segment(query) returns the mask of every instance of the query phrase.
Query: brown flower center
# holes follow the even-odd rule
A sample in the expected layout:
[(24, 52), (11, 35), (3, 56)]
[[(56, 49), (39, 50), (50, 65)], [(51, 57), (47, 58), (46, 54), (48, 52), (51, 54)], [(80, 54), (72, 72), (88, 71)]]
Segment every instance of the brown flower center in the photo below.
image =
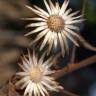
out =
[(59, 32), (63, 30), (64, 28), (64, 22), (63, 18), (57, 15), (51, 15), (50, 17), (49, 15), (47, 22), (48, 26), (51, 31)]
[(41, 81), (42, 77), (42, 75), (43, 75), (41, 71), (38, 67), (34, 67), (33, 69), (32, 67), (29, 73), (30, 78), (33, 82), (37, 83)]

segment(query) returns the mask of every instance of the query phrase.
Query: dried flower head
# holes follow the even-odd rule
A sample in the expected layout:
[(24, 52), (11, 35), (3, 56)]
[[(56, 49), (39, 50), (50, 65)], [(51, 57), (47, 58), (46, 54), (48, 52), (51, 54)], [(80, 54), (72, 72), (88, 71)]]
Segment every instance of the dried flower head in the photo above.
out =
[(20, 66), (23, 70), (23, 72), (21, 72), (15, 73), (18, 75), (22, 77), (22, 79), (17, 82), (16, 85), (16, 86), (20, 86), (21, 84), (21, 89), (24, 89), (25, 88), (24, 96), (34, 96), (32, 95), (37, 96), (49, 96), (48, 90), (51, 91), (59, 91), (59, 89), (64, 89), (60, 86), (59, 85), (52, 76), (48, 76), (53, 73), (55, 72), (50, 69), (50, 68), (52, 64), (51, 63), (53, 62), (49, 63), (52, 58), (49, 58), (47, 61), (43, 62), (44, 56), (43, 54), (42, 56), (38, 61), (37, 58), (34, 53), (34, 51), (32, 56), (31, 56), (29, 51), (28, 55), (28, 59), (25, 55), (22, 58), (22, 63), (24, 64), (19, 64)]
[(40, 47), (40, 50), (42, 50), (46, 44), (47, 43), (49, 45), (47, 53), (48, 52), (49, 54), (52, 48), (53, 47), (57, 48), (58, 43), (58, 41), (61, 47), (62, 55), (64, 56), (65, 51), (70, 49), (68, 49), (68, 44), (66, 38), (66, 37), (70, 39), (75, 45), (79, 46), (79, 45), (75, 39), (74, 37), (80, 38), (80, 36), (73, 31), (80, 29), (75, 25), (78, 23), (80, 23), (84, 20), (80, 17), (82, 17), (82, 15), (78, 16), (75, 15), (78, 14), (78, 11), (71, 13), (72, 11), (72, 9), (67, 9), (68, 3), (69, 5), (69, 0), (65, 0), (61, 7), (60, 7), (58, 2), (55, 3), (55, 5), (50, 1), (52, 0), (49, 0), (49, 4), (44, 0), (44, 3), (46, 7), (48, 12), (47, 12), (40, 8), (36, 6), (32, 7), (26, 6), (27, 8), (31, 10), (40, 17), (30, 18), (25, 18), (25, 20), (33, 20), (37, 21), (37, 22), (29, 24), (27, 27), (36, 27), (36, 29), (24, 35), (26, 36), (30, 35), (34, 33), (39, 33), (36, 38), (32, 43), (32, 44), (36, 42), (42, 38), (43, 36), (44, 38), (44, 39)]

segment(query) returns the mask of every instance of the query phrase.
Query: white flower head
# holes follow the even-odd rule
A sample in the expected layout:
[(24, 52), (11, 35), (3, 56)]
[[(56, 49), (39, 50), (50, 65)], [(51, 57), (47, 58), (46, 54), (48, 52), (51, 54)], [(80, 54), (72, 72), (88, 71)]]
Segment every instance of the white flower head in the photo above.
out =
[(67, 38), (69, 38), (75, 45), (79, 46), (78, 42), (77, 41), (74, 37), (79, 38), (81, 37), (73, 31), (75, 31), (79, 29), (76, 25), (77, 23), (81, 23), (83, 21), (82, 16), (83, 15), (77, 16), (76, 16), (78, 13), (78, 11), (72, 13), (72, 9), (67, 9), (69, 2), (69, 0), (65, 0), (61, 7), (60, 7), (58, 2), (57, 2), (54, 4), (49, 0), (49, 4), (46, 0), (44, 0), (44, 3), (46, 7), (47, 11), (47, 12), (40, 8), (36, 6), (31, 7), (27, 6), (25, 6), (36, 14), (38, 15), (38, 17), (30, 18), (25, 18), (25, 20), (33, 20), (37, 22), (33, 23), (32, 23), (27, 26), (28, 27), (35, 27), (36, 29), (31, 31), (24, 35), (26, 36), (30, 35), (34, 33), (38, 33), (37, 37), (33, 40), (32, 44), (36, 42), (42, 38), (44, 38), (43, 42), (41, 43), (40, 50), (42, 50), (47, 43), (48, 45), (48, 49), (47, 53), (49, 54), (52, 48), (57, 48), (58, 42), (59, 42), (61, 48), (62, 56), (64, 56), (65, 52), (69, 50), (68, 47), (68, 43)]
[(16, 86), (22, 86), (19, 88), (23, 89), (25, 88), (24, 96), (49, 96), (48, 90), (49, 91), (60, 91), (58, 90), (63, 89), (55, 80), (52, 76), (49, 76), (53, 73), (55, 72), (50, 69), (50, 68), (52, 64), (51, 62), (50, 64), (50, 60), (53, 58), (50, 58), (46, 61), (45, 62), (43, 61), (44, 57), (44, 53), (42, 56), (39, 60), (37, 58), (34, 53), (34, 51), (32, 57), (30, 53), (28, 50), (28, 55), (26, 58), (25, 54), (22, 58), (22, 64), (19, 64), (23, 71), (21, 72), (15, 73), (20, 76), (21, 76), (21, 78), (16, 84)]

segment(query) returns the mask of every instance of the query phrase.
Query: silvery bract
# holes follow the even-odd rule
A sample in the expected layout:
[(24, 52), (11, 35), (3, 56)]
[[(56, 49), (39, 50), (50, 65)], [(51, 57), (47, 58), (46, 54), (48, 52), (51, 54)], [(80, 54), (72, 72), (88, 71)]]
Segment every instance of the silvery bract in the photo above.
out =
[(20, 86), (21, 89), (24, 89), (25, 88), (24, 96), (33, 96), (34, 93), (34, 96), (49, 96), (48, 90), (49, 91), (60, 91), (58, 90), (63, 89), (55, 80), (52, 76), (49, 75), (55, 72), (50, 69), (50, 68), (52, 64), (53, 63), (49, 61), (53, 58), (50, 58), (46, 61), (45, 62), (43, 61), (44, 57), (44, 55), (42, 55), (42, 57), (38, 60), (39, 59), (35, 56), (34, 51), (32, 57), (29, 51), (28, 53), (28, 56), (26, 58), (25, 54), (22, 58), (22, 62), (23, 63), (19, 64), (23, 71), (21, 72), (15, 73), (20, 76), (21, 76), (21, 78), (16, 84), (16, 86)]
[(68, 43), (67, 38), (68, 38), (77, 46), (79, 46), (79, 44), (78, 44), (76, 39), (73, 37), (80, 38), (80, 36), (79, 35), (75, 33), (75, 29), (76, 30), (80, 29), (76, 26), (77, 23), (81, 23), (83, 21), (82, 16), (83, 15), (77, 16), (76, 16), (78, 13), (78, 11), (72, 13), (72, 9), (67, 9), (69, 2), (69, 0), (65, 0), (61, 7), (60, 7), (58, 2), (57, 2), (54, 4), (49, 0), (49, 3), (45, 2), (47, 1), (45, 0), (44, 1), (45, 7), (46, 5), (47, 12), (40, 8), (36, 6), (33, 7), (27, 6), (26, 7), (36, 14), (38, 15), (38, 17), (30, 18), (25, 18), (25, 20), (33, 20), (37, 22), (33, 23), (32, 23), (27, 26), (28, 27), (35, 27), (36, 29), (31, 31), (24, 35), (26, 36), (30, 35), (34, 33), (38, 33), (37, 37), (35, 39), (32, 43), (32, 44), (36, 42), (42, 38), (43, 36), (44, 38), (41, 44), (40, 49), (41, 50), (43, 49), (46, 44), (48, 44), (48, 48), (47, 53), (49, 54), (51, 50), (53, 47), (57, 48), (57, 47), (58, 41), (61, 47), (62, 55), (63, 57), (65, 53), (65, 52), (69, 50), (68, 47)]

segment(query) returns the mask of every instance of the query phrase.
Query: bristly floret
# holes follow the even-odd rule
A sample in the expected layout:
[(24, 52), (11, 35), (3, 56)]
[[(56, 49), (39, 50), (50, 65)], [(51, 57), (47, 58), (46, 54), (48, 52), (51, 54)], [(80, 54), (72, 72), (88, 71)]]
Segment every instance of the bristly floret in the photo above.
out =
[(28, 51), (28, 55), (26, 58), (25, 54), (22, 58), (22, 62), (23, 63), (19, 64), (23, 71), (21, 72), (15, 73), (20, 76), (21, 76), (21, 78), (16, 84), (16, 86), (20, 86), (21, 84), (21, 89), (25, 89), (24, 96), (49, 96), (48, 90), (49, 91), (60, 91), (58, 90), (63, 89), (55, 80), (52, 76), (49, 76), (53, 73), (55, 72), (51, 70), (50, 67), (52, 66), (52, 62), (50, 60), (53, 58), (50, 58), (46, 61), (44, 63), (44, 53), (42, 56), (38, 61), (38, 59), (33, 51), (33, 55), (31, 57), (30, 51)]
[(80, 46), (79, 45), (77, 41), (74, 37), (78, 38), (79, 40), (80, 38), (80, 36), (76, 33), (74, 32), (80, 29), (76, 26), (77, 23), (81, 23), (83, 21), (82, 16), (83, 15), (77, 16), (76, 16), (78, 13), (78, 11), (72, 13), (72, 9), (67, 9), (69, 2), (69, 0), (65, 0), (61, 7), (60, 7), (58, 2), (55, 3), (55, 5), (50, 1), (52, 0), (49, 0), (49, 2), (48, 4), (46, 0), (44, 0), (44, 3), (48, 12), (45, 11), (39, 7), (35, 6), (33, 7), (25, 6), (36, 14), (38, 15), (38, 17), (30, 18), (25, 18), (25, 20), (32, 20), (37, 21), (37, 22), (29, 24), (27, 27), (35, 27), (36, 29), (31, 31), (24, 35), (26, 36), (30, 35), (34, 33), (38, 33), (38, 34), (35, 40), (33, 40), (32, 44), (37, 42), (39, 40), (44, 37), (44, 38), (41, 44), (40, 49), (41, 50), (43, 49), (46, 44), (48, 44), (48, 49), (47, 53), (49, 54), (52, 48), (57, 48), (58, 42), (61, 47), (62, 56), (64, 56), (65, 52), (69, 50), (67, 38), (69, 38), (76, 46)]

